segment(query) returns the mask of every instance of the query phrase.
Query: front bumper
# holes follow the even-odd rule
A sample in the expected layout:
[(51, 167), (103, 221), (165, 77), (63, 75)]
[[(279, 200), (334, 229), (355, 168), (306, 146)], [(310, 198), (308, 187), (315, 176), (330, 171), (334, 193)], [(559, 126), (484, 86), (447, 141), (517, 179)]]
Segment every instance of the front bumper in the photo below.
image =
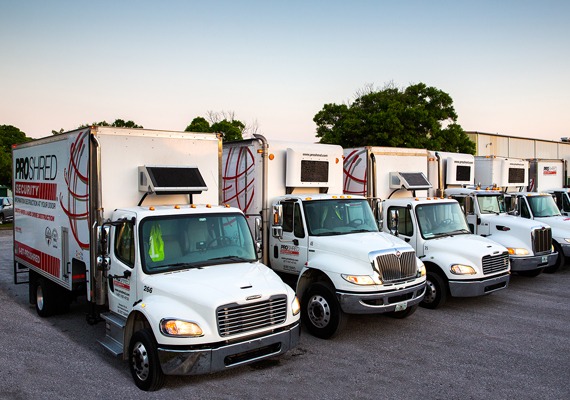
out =
[(506, 288), (510, 279), (510, 274), (507, 272), (498, 276), (494, 276), (490, 278), (473, 280), (463, 280), (465, 281), (453, 280), (449, 281), (450, 294), (454, 297), (473, 297), (488, 294), (498, 290)]
[(283, 354), (298, 345), (300, 334), (300, 323), (296, 322), (282, 331), (266, 336), (246, 340), (241, 342), (223, 345), (216, 347), (195, 349), (178, 347), (174, 348), (166, 348), (159, 346), (158, 351), (159, 359), (162, 370), (165, 375), (197, 375), (218, 372), (233, 367), (244, 365)]
[(510, 261), (511, 271), (528, 271), (537, 269), (541, 269), (546, 267), (553, 266), (556, 262), (558, 255), (557, 251), (549, 254), (540, 256), (540, 255), (533, 256), (527, 257), (521, 257), (511, 256)]
[(337, 292), (337, 297), (343, 311), (348, 314), (367, 314), (393, 312), (397, 307), (400, 308), (405, 304), (406, 308), (412, 306), (421, 302), (425, 294), (425, 282), (401, 289), (386, 292), (364, 293), (355, 293)]

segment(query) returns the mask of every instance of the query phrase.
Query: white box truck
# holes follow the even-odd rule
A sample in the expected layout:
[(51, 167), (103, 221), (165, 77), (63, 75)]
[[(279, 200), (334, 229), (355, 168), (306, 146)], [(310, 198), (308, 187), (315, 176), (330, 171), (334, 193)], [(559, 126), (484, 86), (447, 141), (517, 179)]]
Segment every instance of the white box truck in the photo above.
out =
[(93, 324), (102, 318), (106, 323), (106, 337), (99, 342), (110, 352), (127, 360), (135, 383), (141, 390), (156, 390), (165, 382), (165, 375), (190, 375), (215, 372), (282, 354), (297, 344), (299, 336), (299, 304), (293, 291), (275, 273), (258, 261), (253, 239), (243, 213), (236, 208), (218, 206), (221, 159), (221, 139), (215, 134), (93, 127), (36, 140), (13, 148), (13, 173), (15, 206), (14, 245), (15, 279), (22, 280), (22, 268), (29, 268), (30, 301), (41, 316), (48, 316), (66, 308), (73, 296), (85, 295), (90, 306), (88, 321)]
[(310, 333), (321, 338), (329, 338), (339, 331), (348, 314), (387, 313), (400, 319), (412, 314), (423, 297), (425, 289), (425, 268), (410, 245), (392, 236), (379, 232), (369, 205), (364, 197), (342, 195), (342, 150), (340, 146), (268, 140), (257, 134), (253, 139), (223, 144), (223, 201), (240, 207), (250, 219), (250, 225), (261, 243), (263, 260), (275, 270), (296, 278), (296, 291), (301, 301), (301, 317)]
[(566, 161), (562, 159), (545, 159), (535, 158), (533, 159), (528, 159), (529, 169), (529, 178), (528, 191), (535, 192), (543, 192), (546, 190), (563, 188), (567, 186), (566, 181), (567, 172)]
[(505, 247), (488, 239), (471, 233), (459, 204), (456, 200), (425, 196), (432, 185), (427, 179), (428, 151), (423, 149), (378, 147), (369, 146), (344, 150), (345, 193), (362, 194), (372, 200), (383, 230), (396, 235), (412, 245), (427, 268), (427, 290), (421, 305), (433, 309), (443, 305), (449, 295), (456, 297), (468, 297), (488, 294), (507, 287), (510, 276), (508, 251)]
[(489, 175), (498, 180), (487, 186), (475, 186), (475, 157), (469, 154), (429, 151), (428, 175), (435, 186), (434, 191), (457, 200), (465, 213), (471, 232), (488, 238), (506, 247), (509, 252), (511, 271), (527, 276), (536, 276), (556, 263), (557, 253), (552, 250), (552, 231), (548, 225), (539, 221), (522, 219), (508, 214), (504, 204), (504, 192), (499, 188), (514, 187), (522, 188), (527, 186), (527, 163), (523, 160), (509, 159), (483, 158), (482, 162), (488, 167), (494, 159), (499, 170), (492, 173), (489, 169)]
[(528, 184), (528, 162), (524, 160), (510, 159), (498, 157), (492, 157), (476, 156), (475, 161), (475, 181), (483, 187), (497, 186), (496, 182), (502, 183), (502, 189), (506, 192), (504, 196), (506, 209), (509, 214), (519, 217), (544, 223), (551, 227), (552, 244), (557, 255), (556, 260), (552, 265), (550, 258), (548, 265), (544, 267), (544, 272), (555, 272), (560, 266), (565, 264), (566, 257), (570, 255), (570, 221), (566, 221), (567, 218), (562, 216), (551, 194), (530, 192), (525, 189), (536, 184)]

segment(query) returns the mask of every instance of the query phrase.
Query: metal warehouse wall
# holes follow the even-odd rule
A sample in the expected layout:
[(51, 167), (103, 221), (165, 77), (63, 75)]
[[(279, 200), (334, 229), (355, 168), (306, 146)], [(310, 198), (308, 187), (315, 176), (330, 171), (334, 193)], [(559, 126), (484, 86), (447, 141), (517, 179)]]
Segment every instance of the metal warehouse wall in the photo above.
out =
[(468, 136), (476, 145), (476, 155), (486, 156), (491, 155), (503, 157), (527, 159), (532, 158), (561, 159), (570, 160), (570, 142), (560, 142), (537, 139), (516, 137), (470, 131), (466, 131)]

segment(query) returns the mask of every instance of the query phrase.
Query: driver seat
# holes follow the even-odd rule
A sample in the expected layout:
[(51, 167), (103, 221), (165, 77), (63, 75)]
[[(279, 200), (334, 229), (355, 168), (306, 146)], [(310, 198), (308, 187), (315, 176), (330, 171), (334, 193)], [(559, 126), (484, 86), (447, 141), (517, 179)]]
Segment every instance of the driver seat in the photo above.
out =
[(192, 219), (189, 221), (187, 234), (189, 239), (190, 245), (190, 251), (196, 251), (205, 250), (208, 244), (211, 239), (208, 230), (207, 222), (196, 219)]

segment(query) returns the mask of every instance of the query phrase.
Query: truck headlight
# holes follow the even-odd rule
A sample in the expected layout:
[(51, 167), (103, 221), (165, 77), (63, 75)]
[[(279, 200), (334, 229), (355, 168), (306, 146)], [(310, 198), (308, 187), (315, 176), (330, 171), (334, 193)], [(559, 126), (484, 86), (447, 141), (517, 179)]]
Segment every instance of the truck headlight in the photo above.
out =
[(426, 268), (424, 264), (422, 262), (418, 269), (418, 277), (421, 277), (426, 276)]
[(511, 255), (521, 256), (528, 255), (529, 253), (529, 251), (527, 249), (523, 248), (507, 248), (510, 256)]
[(342, 278), (351, 283), (358, 285), (371, 285), (380, 284), (382, 283), (375, 282), (373, 278), (367, 275), (349, 275), (341, 274)]
[(454, 264), (453, 266), (452, 264), (450, 271), (454, 274), (459, 275), (476, 274), (476, 272), (473, 267), (466, 265), (458, 264)]
[(193, 322), (186, 321), (173, 319), (163, 319), (160, 323), (160, 329), (162, 333), (167, 336), (194, 337), (202, 336), (203, 332), (199, 325)]
[(564, 240), (569, 243), (570, 243), (570, 238), (565, 238)]
[(298, 314), (299, 314), (301, 307), (298, 299), (296, 295), (291, 305), (292, 307), (292, 315), (295, 316)]

